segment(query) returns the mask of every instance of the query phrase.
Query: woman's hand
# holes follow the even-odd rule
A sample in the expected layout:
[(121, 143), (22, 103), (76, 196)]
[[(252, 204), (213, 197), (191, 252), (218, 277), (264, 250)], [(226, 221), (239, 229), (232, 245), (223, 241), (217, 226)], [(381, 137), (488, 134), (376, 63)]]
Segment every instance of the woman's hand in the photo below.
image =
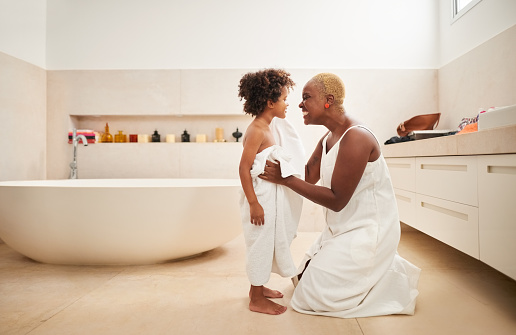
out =
[(250, 204), (250, 211), (251, 223), (255, 225), (259, 226), (264, 224), (264, 211), (262, 206), (257, 202), (256, 203)]
[(267, 160), (265, 165), (264, 172), (258, 177), (264, 180), (266, 180), (273, 183), (284, 185), (287, 178), (283, 178), (281, 175), (281, 169), (279, 161), (278, 163)]

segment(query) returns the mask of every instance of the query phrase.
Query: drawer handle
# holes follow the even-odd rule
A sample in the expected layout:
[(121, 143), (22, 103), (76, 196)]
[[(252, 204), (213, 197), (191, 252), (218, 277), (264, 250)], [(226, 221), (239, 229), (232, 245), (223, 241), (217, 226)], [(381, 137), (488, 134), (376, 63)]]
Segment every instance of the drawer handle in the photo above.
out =
[(468, 221), (468, 215), (463, 213), (452, 210), (438, 206), (424, 202), (421, 202), (421, 207), (438, 212), (450, 216), (452, 216), (465, 221)]
[(391, 163), (387, 163), (388, 167), (397, 168), (405, 168), (410, 169), (411, 165), (412, 164)]
[(448, 165), (430, 164), (421, 164), (421, 169), (432, 170), (436, 170), (455, 171), (467, 171), (467, 165)]
[(400, 200), (403, 201), (410, 203), (411, 203), (411, 198), (396, 194), (395, 193), (395, 197)]
[(487, 166), (487, 173), (506, 174), (511, 174), (516, 175), (516, 167), (514, 166)]

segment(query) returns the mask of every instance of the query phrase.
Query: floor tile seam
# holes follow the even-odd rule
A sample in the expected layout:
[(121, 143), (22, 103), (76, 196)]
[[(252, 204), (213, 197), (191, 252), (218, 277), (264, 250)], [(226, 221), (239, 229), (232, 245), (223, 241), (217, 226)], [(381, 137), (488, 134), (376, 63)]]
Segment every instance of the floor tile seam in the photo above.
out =
[(497, 275), (496, 271), (481, 269), (480, 269), (473, 267), (466, 267), (468, 266), (462, 267), (461, 267), (439, 266), (426, 266), (422, 269), (427, 270), (431, 270), (441, 272), (466, 271), (469, 273), (472, 272), (477, 273), (481, 273)]
[(121, 273), (122, 271), (112, 275), (108, 280), (107, 280), (98, 286), (82, 294), (78, 297), (65, 306), (64, 306), (50, 316), (44, 320), (40, 320), (38, 325), (32, 329), (26, 334), (28, 334), (32, 333), (35, 330), (40, 327), (48, 321), (52, 319), (59, 314), (60, 314), (67, 309), (94, 292), (99, 290)]
[(441, 276), (441, 279), (445, 281), (445, 282), (453, 287), (458, 291), (465, 295), (474, 300), (482, 305), (488, 307), (493, 305), (478, 298), (467, 290), (463, 289), (463, 286), (462, 286), (447, 278)]
[(119, 272), (114, 274), (109, 278), (96, 287), (91, 289), (86, 292), (85, 292), (61, 309), (45, 320), (43, 320), (42, 324), (46, 322), (62, 312), (66, 309), (70, 307), (91, 294), (104, 288), (108, 283), (112, 282), (114, 278), (118, 276), (122, 271)]
[(96, 288), (78, 297), (77, 298), (61, 308), (50, 316), (48, 317), (44, 320), (39, 320), (38, 325), (33, 328), (28, 332), (26, 334), (28, 335), (42, 326), (47, 322), (52, 319), (59, 314), (60, 314), (67, 309), (76, 303), (87, 295), (88, 295), (92, 292), (98, 289), (99, 288)]
[(359, 318), (354, 318), (354, 319), (358, 326), (362, 335), (365, 335), (363, 328), (362, 330), (362, 325), (360, 323)]
[(247, 279), (247, 275), (244, 273), (233, 273), (235, 272), (227, 273), (208, 273), (204, 272), (200, 273), (195, 273), (177, 272), (173, 274), (161, 273), (147, 273), (143, 274), (141, 273), (127, 273), (124, 277), (120, 276), (117, 276), (118, 278), (113, 277), (112, 280), (122, 280), (130, 278), (140, 277), (144, 278), (156, 278), (163, 277), (173, 279), (179, 279), (183, 278), (190, 279), (194, 279), (202, 277), (207, 279), (214, 278), (234, 278)]
[(450, 275), (454, 273), (462, 273), (467, 271), (467, 273), (474, 274), (497, 274), (495, 273), (490, 271), (480, 270), (468, 268), (460, 268), (438, 267), (421, 267), (421, 270), (423, 274), (429, 273), (430, 274), (439, 275), (439, 276), (444, 278), (444, 274)]
[[(207, 273), (211, 273), (223, 271), (228, 271), (230, 270), (210, 269), (203, 269), (198, 266), (199, 265), (189, 266), (193, 268), (188, 270), (189, 265), (181, 266), (175, 266), (173, 267), (164, 265), (162, 268), (158, 265), (154, 265), (148, 269), (129, 266), (124, 267), (120, 272), (122, 275), (141, 272), (148, 272), (150, 273), (154, 271), (157, 273), (161, 272), (180, 273), (187, 273), (196, 272), (204, 274)], [(241, 266), (243, 272), (245, 270), (245, 264)], [(210, 267), (214, 267), (211, 264)], [(220, 267), (223, 268), (223, 266)]]
[(204, 272), (177, 272), (173, 274), (167, 273), (153, 273), (139, 274), (137, 273), (127, 274), (127, 277), (139, 277), (137, 276), (145, 277), (145, 276), (149, 277), (153, 277), (157, 276), (161, 277), (182, 278), (197, 278), (204, 277), (202, 278), (221, 277), (247, 277), (246, 273), (226, 272), (222, 272), (218, 273), (214, 272), (210, 273)]

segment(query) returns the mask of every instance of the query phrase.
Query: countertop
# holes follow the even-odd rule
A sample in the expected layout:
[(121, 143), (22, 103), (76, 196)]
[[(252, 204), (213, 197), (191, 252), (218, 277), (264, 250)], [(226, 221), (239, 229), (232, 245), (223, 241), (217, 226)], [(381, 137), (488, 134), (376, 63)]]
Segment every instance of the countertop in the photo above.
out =
[(516, 153), (516, 125), (489, 129), (470, 133), (440, 137), (383, 145), (382, 150), (384, 157), (388, 158), (393, 157), (447, 156), (477, 155), (500, 154)]

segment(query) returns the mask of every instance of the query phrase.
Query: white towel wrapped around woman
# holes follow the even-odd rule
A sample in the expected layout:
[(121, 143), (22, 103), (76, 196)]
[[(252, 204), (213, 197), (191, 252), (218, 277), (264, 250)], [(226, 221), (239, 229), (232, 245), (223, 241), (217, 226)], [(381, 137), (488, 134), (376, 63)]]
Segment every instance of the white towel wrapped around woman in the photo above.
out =
[(293, 175), (302, 178), (304, 174), (304, 165), (300, 164), (305, 158), (304, 151), (297, 133), (287, 120), (275, 118), (270, 126), (277, 144), (263, 150), (256, 155), (251, 171), (254, 190), (258, 200), (264, 211), (264, 224), (259, 226), (251, 223), (250, 218), (250, 209), (249, 204), (242, 190), (241, 193), (241, 210), (243, 229), (247, 250), (247, 264), (246, 269), (251, 285), (260, 286), (268, 282), (271, 271), (285, 277), (293, 277), (296, 273), (296, 267), (291, 256), (290, 245), (296, 234), (302, 208), (303, 198), (288, 188), (263, 180), (258, 177), (263, 172), (267, 160), (280, 162), (282, 177)]

